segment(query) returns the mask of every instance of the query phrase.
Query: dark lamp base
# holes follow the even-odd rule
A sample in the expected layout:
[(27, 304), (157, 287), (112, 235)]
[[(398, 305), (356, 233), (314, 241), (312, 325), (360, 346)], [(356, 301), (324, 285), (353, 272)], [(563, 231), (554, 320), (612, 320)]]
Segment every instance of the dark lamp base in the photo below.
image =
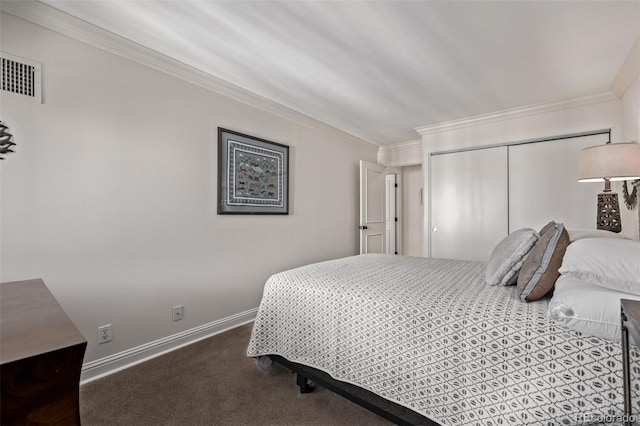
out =
[(607, 192), (598, 194), (597, 211), (597, 229), (610, 231), (618, 233), (621, 232), (621, 219), (618, 198), (618, 194), (613, 192)]

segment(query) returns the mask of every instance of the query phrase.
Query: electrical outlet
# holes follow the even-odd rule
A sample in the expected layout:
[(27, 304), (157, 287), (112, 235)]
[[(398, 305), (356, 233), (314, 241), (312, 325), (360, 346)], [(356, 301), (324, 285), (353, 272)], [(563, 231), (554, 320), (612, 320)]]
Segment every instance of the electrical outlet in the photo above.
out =
[(183, 315), (184, 311), (183, 305), (179, 305), (172, 308), (172, 317), (173, 321), (178, 321), (183, 319)]
[(98, 328), (98, 343), (101, 344), (106, 343), (112, 340), (112, 328), (111, 324), (107, 324), (109, 325), (102, 326)]

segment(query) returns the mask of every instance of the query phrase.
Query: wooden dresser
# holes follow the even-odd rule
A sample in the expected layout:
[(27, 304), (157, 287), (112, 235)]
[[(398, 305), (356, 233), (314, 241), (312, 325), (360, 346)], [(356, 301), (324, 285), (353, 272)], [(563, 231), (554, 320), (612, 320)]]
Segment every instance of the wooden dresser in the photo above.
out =
[(0, 423), (4, 425), (80, 425), (79, 398), (79, 384), (81, 369), (87, 342), (67, 316), (41, 279), (0, 284), (0, 370), (1, 390), (0, 408), (1, 412)]

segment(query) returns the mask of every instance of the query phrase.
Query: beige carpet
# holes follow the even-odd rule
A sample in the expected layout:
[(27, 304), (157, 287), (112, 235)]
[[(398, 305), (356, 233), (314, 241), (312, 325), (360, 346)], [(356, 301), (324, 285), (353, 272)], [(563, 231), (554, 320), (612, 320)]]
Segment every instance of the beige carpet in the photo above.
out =
[(295, 382), (295, 375), (275, 364), (268, 373), (261, 372), (253, 359), (245, 357), (252, 323), (204, 340), (80, 387), (81, 420), (84, 426), (101, 425), (322, 425), (391, 425), (388, 421), (321, 387), (310, 394), (300, 394)]

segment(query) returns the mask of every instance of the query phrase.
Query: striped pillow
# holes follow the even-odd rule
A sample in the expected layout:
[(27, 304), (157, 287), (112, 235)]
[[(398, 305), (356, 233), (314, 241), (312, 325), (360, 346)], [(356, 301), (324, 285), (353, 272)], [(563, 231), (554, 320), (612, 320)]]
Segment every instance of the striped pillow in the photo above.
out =
[(522, 301), (530, 302), (542, 298), (554, 288), (555, 282), (559, 275), (559, 271), (565, 251), (570, 242), (569, 235), (563, 225), (552, 221), (541, 230), (540, 237), (527, 257), (524, 261), (517, 282), (517, 291), (518, 295)]

